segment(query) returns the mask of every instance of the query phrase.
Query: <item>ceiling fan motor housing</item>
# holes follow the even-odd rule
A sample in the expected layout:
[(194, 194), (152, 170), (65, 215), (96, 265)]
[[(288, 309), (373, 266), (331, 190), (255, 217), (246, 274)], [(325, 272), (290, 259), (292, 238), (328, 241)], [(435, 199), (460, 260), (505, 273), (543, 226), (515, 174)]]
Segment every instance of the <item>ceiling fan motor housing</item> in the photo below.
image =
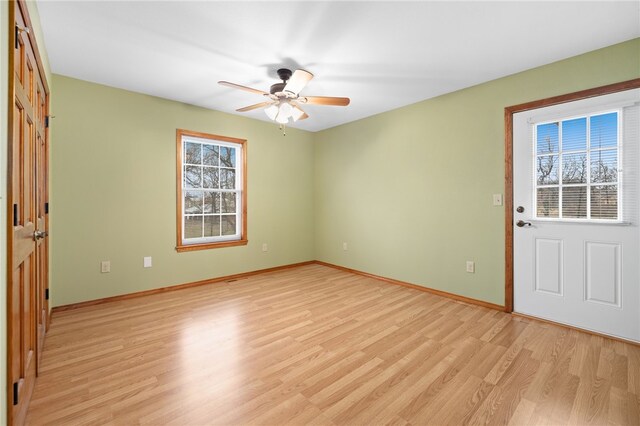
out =
[(270, 92), (271, 94), (275, 94), (279, 92), (283, 92), (284, 88), (286, 85), (286, 83), (282, 82), (284, 83), (279, 83), (273, 84), (270, 88)]
[(288, 81), (291, 76), (292, 76), (292, 72), (290, 69), (282, 68), (277, 70), (277, 73), (280, 79), (284, 82)]
[(282, 68), (277, 70), (277, 74), (282, 81), (282, 83), (278, 83), (274, 84), (270, 87), (270, 93), (273, 95), (277, 93), (282, 93), (288, 81), (292, 75), (292, 71), (290, 69)]

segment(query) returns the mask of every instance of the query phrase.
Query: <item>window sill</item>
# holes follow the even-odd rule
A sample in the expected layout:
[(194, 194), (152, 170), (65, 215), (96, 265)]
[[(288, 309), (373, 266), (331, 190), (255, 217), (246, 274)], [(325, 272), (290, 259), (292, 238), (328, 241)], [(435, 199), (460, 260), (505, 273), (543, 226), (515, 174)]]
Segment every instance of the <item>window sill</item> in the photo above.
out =
[(620, 226), (630, 226), (634, 223), (627, 221), (590, 220), (574, 219), (545, 219), (537, 218), (527, 220), (528, 222), (542, 224), (552, 224), (565, 225), (569, 224), (584, 225), (597, 225)]
[(248, 245), (248, 239), (243, 239), (241, 240), (237, 240), (217, 242), (197, 244), (181, 245), (176, 246), (176, 252), (185, 252), (203, 250), (219, 248), (237, 246)]

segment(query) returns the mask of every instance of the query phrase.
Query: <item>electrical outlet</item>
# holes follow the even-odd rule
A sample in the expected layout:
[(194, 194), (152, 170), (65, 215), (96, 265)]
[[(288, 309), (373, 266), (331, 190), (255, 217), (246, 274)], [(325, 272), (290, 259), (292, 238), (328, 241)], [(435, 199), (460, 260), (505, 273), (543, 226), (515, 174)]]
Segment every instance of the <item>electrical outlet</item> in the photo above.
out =
[(152, 257), (148, 256), (150, 257), (144, 257), (143, 260), (143, 266), (144, 268), (148, 268), (152, 267)]
[(466, 261), (466, 272), (470, 273), (474, 273), (475, 271), (475, 262), (473, 261)]
[(101, 264), (101, 273), (109, 273), (110, 271), (110, 261), (102, 261)]
[(342, 246), (344, 251), (347, 251), (348, 250), (348, 246), (347, 242), (343, 242)]
[(262, 246), (262, 250), (263, 252), (267, 252), (268, 250), (268, 245), (267, 243), (263, 243)]
[(502, 206), (503, 204), (503, 198), (502, 194), (493, 194), (493, 205), (496, 206)]

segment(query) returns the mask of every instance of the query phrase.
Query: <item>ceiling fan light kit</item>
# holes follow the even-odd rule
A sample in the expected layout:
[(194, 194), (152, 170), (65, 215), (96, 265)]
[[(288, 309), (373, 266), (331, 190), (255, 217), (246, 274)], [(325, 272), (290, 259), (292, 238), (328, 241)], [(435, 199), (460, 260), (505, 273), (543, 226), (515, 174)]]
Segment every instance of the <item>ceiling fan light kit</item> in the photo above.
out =
[(290, 121), (294, 122), (305, 119), (309, 117), (298, 103), (308, 104), (342, 106), (347, 106), (350, 102), (350, 98), (338, 97), (306, 96), (302, 97), (298, 95), (300, 92), (314, 76), (308, 71), (299, 69), (294, 72), (285, 68), (277, 69), (277, 73), (282, 82), (274, 84), (270, 87), (269, 93), (256, 89), (224, 81), (218, 81), (219, 84), (257, 94), (267, 97), (268, 101), (237, 109), (238, 112), (244, 112), (260, 108), (264, 108), (265, 113), (269, 119), (279, 123), (284, 135), (286, 135), (285, 127)]
[(271, 120), (275, 120), (279, 112), (279, 108), (275, 105), (277, 104), (272, 104), (269, 106), (264, 110), (266, 114)]

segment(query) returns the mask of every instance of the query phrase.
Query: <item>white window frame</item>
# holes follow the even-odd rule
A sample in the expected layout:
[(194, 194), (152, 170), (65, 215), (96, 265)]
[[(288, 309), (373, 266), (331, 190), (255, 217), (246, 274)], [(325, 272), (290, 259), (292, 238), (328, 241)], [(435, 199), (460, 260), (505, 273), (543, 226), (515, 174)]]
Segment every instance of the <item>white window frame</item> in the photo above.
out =
[[(556, 117), (539, 121), (532, 122), (533, 152), (532, 182), (533, 186), (533, 209), (536, 221), (585, 223), (624, 224), (623, 211), (624, 192), (623, 187), (623, 123), (623, 108), (608, 108), (606, 109), (591, 110), (583, 113)], [(586, 184), (562, 184), (562, 166), (563, 154), (568, 153), (584, 152), (581, 150), (577, 150), (564, 152), (562, 148), (562, 126), (560, 126), (558, 136), (558, 163), (559, 167), (558, 178), (558, 184), (548, 185), (538, 185), (537, 172), (537, 162), (539, 157), (546, 154), (538, 154), (537, 143), (538, 143), (537, 132), (538, 126), (553, 123), (557, 123), (580, 118), (586, 118), (586, 152), (587, 156), (586, 160), (587, 168)], [(617, 190), (617, 219), (591, 219), (591, 186), (615, 185), (612, 181), (604, 184), (591, 182), (591, 117), (604, 115), (617, 112), (617, 165), (618, 165), (616, 186)], [(573, 187), (587, 187), (587, 193), (586, 218), (571, 218), (563, 217), (562, 200), (562, 188)], [(538, 188), (558, 188), (558, 202), (559, 216), (555, 218), (550, 217), (538, 216), (537, 201)], [(597, 149), (594, 151), (612, 150), (612, 146), (604, 149)]]

